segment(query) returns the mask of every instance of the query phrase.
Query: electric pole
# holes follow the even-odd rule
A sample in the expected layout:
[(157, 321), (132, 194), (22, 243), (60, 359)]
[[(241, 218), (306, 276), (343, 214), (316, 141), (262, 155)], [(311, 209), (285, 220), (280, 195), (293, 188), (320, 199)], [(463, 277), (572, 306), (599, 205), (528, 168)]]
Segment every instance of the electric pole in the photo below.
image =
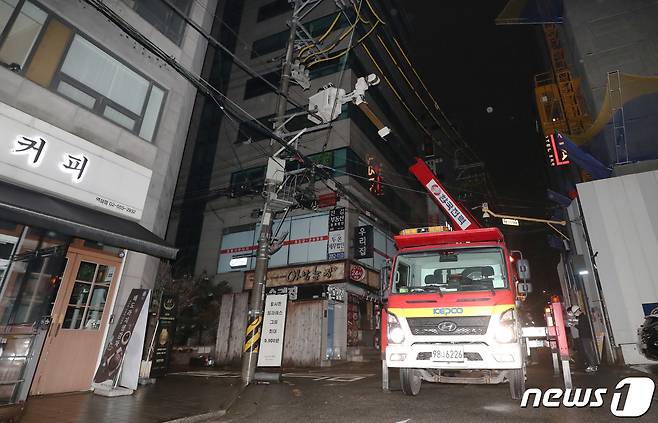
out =
[[(273, 203), (277, 196), (276, 191), (282, 181), (285, 168), (276, 160), (271, 157), (268, 161), (264, 191), (265, 201), (262, 212), (261, 225), (257, 247), (257, 252), (254, 276), (254, 282), (251, 293), (248, 316), (248, 320), (243, 350), (241, 375), (244, 386), (248, 385), (253, 379), (257, 365), (263, 317), (263, 308), (266, 282), (270, 252), (270, 244), (272, 231)], [(293, 12), (285, 57), (283, 63), (274, 127), (276, 133), (286, 113), (286, 99), (289, 89), (291, 73), (291, 69), (297, 26), (297, 15), (300, 5), (300, 0), (293, 0)]]

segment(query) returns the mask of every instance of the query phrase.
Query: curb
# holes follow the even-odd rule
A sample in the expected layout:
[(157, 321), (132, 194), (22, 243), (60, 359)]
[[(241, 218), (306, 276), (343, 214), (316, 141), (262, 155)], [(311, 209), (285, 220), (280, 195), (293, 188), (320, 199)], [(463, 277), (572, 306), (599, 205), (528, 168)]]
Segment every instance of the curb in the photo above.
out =
[(226, 405), (224, 409), (219, 410), (196, 415), (179, 418), (162, 422), (163, 423), (190, 423), (205, 422), (219, 418), (224, 416), (244, 391), (246, 387), (242, 385), (241, 387)]
[(226, 410), (219, 410), (217, 411), (211, 412), (192, 416), (179, 418), (179, 419), (169, 420), (162, 423), (190, 423), (203, 422), (224, 416), (226, 414)]

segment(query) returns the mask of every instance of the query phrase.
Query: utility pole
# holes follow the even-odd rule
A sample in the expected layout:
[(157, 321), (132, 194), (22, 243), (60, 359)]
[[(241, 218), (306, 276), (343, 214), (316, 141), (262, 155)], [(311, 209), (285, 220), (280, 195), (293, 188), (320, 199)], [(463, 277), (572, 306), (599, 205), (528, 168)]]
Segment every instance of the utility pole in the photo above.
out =
[[(254, 282), (251, 293), (248, 316), (248, 322), (245, 334), (245, 341), (243, 349), (241, 378), (244, 386), (250, 384), (253, 379), (257, 365), (263, 318), (263, 308), (267, 275), (270, 253), (270, 245), (272, 230), (273, 204), (277, 196), (276, 192), (282, 180), (285, 169), (277, 160), (270, 158), (268, 162), (264, 191), (265, 201), (262, 212), (260, 233), (258, 238), (256, 262), (254, 276)], [(293, 13), (291, 21), (287, 47), (283, 63), (276, 114), (274, 122), (275, 133), (281, 130), (280, 126), (286, 113), (286, 102), (285, 98), (288, 94), (291, 75), (291, 68), (297, 27), (298, 13), (302, 0), (293, 0)]]

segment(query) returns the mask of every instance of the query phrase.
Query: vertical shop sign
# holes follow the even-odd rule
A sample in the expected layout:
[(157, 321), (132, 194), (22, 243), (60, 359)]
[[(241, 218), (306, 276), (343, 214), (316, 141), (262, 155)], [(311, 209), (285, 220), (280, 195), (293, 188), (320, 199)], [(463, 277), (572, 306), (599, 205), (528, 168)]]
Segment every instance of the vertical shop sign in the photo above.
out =
[(262, 336), (258, 360), (258, 367), (276, 367), (281, 366), (287, 303), (288, 299), (288, 294), (267, 294), (263, 322)]
[(177, 305), (176, 296), (172, 294), (163, 294), (161, 302), (156, 332), (153, 347), (153, 354), (150, 377), (154, 378), (164, 376), (167, 372), (171, 351), (176, 323), (176, 317)]
[(329, 226), (327, 250), (328, 260), (340, 260), (345, 258), (345, 207), (337, 207), (329, 211)]
[(373, 225), (365, 225), (363, 226), (358, 226), (355, 228), (354, 245), (354, 255), (355, 259), (372, 258), (374, 251)]

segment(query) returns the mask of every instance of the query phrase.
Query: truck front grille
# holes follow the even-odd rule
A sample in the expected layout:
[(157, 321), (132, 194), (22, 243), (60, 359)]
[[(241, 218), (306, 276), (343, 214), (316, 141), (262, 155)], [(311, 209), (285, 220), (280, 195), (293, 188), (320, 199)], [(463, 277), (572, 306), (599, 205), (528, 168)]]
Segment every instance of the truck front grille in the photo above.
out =
[(439, 317), (407, 318), (407, 322), (413, 335), (422, 336), (451, 335), (485, 335), (489, 324), (490, 316), (463, 316), (461, 317)]

